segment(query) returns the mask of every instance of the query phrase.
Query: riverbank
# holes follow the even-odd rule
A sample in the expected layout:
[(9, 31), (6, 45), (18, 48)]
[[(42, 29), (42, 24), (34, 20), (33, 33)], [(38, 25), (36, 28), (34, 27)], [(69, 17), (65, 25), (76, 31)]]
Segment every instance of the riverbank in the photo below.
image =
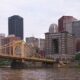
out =
[[(50, 66), (46, 66), (45, 64), (45, 66), (42, 64), (38, 62), (39, 63), (27, 63), (27, 67), (26, 65), (25, 69), (29, 69), (40, 68), (80, 68), (80, 62), (78, 61), (74, 62), (72, 62), (65, 64), (55, 64)], [(0, 68), (10, 68), (12, 66), (8, 65), (3, 65), (5, 64), (1, 65), (0, 64)]]
[(80, 68), (80, 62), (78, 61), (73, 61), (75, 62), (71, 62), (65, 65), (64, 68)]

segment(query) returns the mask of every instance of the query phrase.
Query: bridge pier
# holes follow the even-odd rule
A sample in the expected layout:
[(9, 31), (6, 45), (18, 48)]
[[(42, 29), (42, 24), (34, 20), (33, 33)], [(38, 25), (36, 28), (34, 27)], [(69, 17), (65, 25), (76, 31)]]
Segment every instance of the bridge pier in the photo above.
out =
[(52, 66), (55, 64), (47, 62), (42, 62), (42, 66), (46, 68), (50, 67), (54, 67)]
[(12, 60), (11, 67), (11, 68), (18, 69), (22, 69), (27, 68), (27, 64), (22, 60)]
[(51, 63), (49, 62), (42, 62), (42, 66), (46, 68), (50, 67), (57, 68), (62, 67), (62, 65), (60, 65), (60, 63), (56, 61), (56, 62)]

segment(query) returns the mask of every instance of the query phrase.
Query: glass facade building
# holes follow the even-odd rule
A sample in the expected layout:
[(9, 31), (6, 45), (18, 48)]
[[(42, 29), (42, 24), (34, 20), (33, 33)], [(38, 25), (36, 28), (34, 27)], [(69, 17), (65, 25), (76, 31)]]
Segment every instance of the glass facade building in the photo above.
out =
[(13, 34), (17, 37), (21, 37), (19, 38), (23, 39), (23, 18), (17, 15), (15, 15), (8, 18), (8, 34), (11, 35)]

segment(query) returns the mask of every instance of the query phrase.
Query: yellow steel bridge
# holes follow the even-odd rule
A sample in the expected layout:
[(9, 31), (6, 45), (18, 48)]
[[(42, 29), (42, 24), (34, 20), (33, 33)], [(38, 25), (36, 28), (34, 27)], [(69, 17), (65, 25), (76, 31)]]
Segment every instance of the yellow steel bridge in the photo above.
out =
[(0, 47), (0, 57), (3, 58), (17, 59), (22, 59), (26, 61), (33, 61), (46, 62), (50, 62), (51, 63), (55, 62), (55, 60), (44, 58), (38, 57), (36, 52), (34, 48), (26, 44), (24, 41), (20, 40), (18, 41), (13, 41)]

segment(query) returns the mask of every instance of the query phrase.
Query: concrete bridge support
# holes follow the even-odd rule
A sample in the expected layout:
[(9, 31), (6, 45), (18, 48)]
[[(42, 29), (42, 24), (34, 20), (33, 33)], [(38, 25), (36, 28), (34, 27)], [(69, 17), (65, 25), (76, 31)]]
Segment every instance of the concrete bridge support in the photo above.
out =
[(49, 62), (42, 62), (42, 66), (46, 68), (51, 67), (55, 68), (62, 67), (59, 62), (47, 63)]
[(11, 64), (11, 68), (18, 69), (22, 69), (27, 68), (27, 64), (22, 60), (13, 60)]
[(46, 62), (42, 62), (42, 66), (46, 68), (51, 67), (53, 67), (53, 63)]

